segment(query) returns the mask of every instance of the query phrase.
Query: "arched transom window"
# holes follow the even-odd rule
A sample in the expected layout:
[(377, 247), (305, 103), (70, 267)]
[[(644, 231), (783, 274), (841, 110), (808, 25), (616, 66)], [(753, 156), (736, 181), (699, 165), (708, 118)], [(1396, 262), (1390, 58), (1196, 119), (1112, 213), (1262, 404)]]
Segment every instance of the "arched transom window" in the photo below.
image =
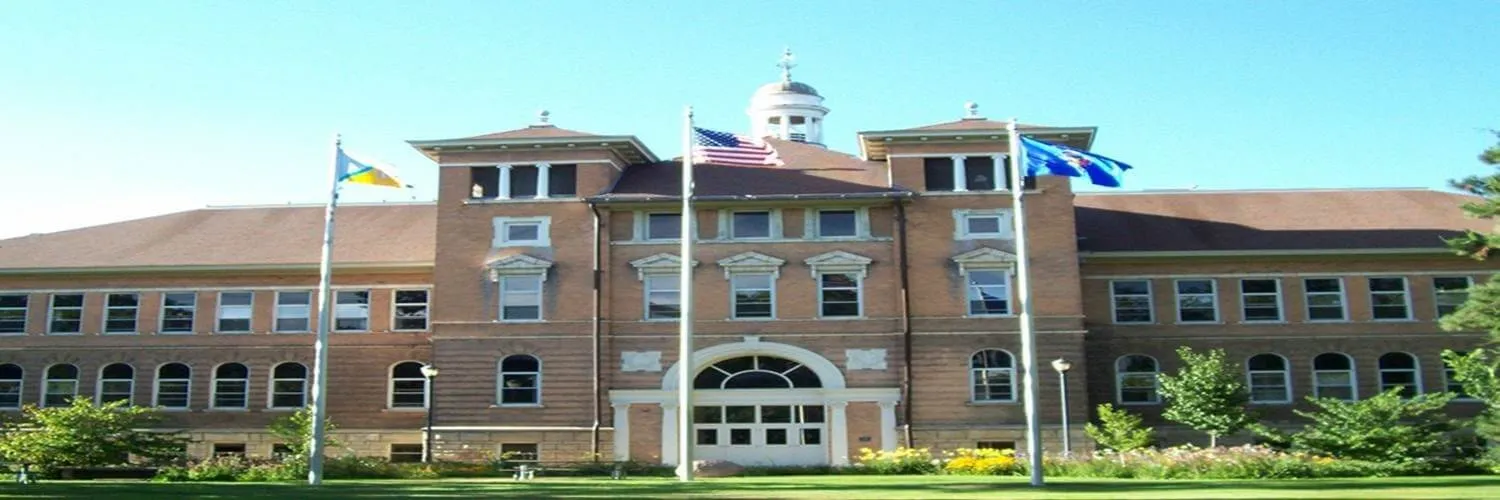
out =
[(781, 388), (818, 388), (822, 387), (820, 378), (809, 368), (798, 362), (783, 358), (757, 355), (737, 357), (719, 361), (699, 372), (694, 381), (694, 389), (758, 389)]
[(1357, 398), (1354, 364), (1350, 357), (1342, 353), (1331, 352), (1320, 354), (1313, 359), (1314, 376), (1314, 396), (1320, 398), (1332, 398), (1344, 400), (1353, 400)]
[(1253, 356), (1247, 360), (1250, 400), (1255, 403), (1291, 403), (1290, 376), (1286, 359), (1276, 354), (1267, 353)]
[(998, 349), (985, 349), (971, 355), (970, 380), (972, 402), (1014, 402), (1016, 397), (1015, 376), (1015, 364), (1013, 356), (1006, 351)]
[(1151, 404), (1160, 403), (1157, 390), (1159, 369), (1157, 361), (1153, 357), (1146, 355), (1127, 355), (1117, 359), (1116, 366), (1118, 401), (1122, 404)]
[(1413, 397), (1422, 391), (1417, 359), (1409, 354), (1401, 352), (1392, 352), (1382, 355), (1378, 360), (1380, 390), (1383, 392), (1399, 387), (1402, 398)]

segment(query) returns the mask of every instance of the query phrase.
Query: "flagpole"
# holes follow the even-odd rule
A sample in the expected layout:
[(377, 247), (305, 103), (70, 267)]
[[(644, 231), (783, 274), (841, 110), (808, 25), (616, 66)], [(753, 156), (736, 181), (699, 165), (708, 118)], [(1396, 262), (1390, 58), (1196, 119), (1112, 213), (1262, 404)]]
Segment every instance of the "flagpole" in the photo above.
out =
[(682, 202), (680, 220), (680, 304), (678, 360), (678, 426), (677, 445), (679, 481), (693, 481), (693, 471), (692, 390), (694, 365), (692, 361), (693, 347), (693, 284), (692, 275), (693, 249), (695, 233), (693, 229), (696, 216), (691, 204), (693, 192), (693, 111), (690, 105), (684, 112), (684, 128), (682, 163)]
[(313, 368), (312, 419), (311, 442), (308, 448), (309, 458), (308, 481), (310, 485), (320, 485), (322, 481), (324, 456), (328, 359), (327, 347), (331, 318), (330, 282), (331, 274), (331, 257), (334, 233), (334, 220), (339, 188), (341, 137), (335, 132), (331, 156), (330, 193), (325, 213), (325, 221), (320, 268), (320, 288), (318, 296), (318, 321), (315, 345), (315, 363)]
[(1017, 289), (1016, 293), (1019, 310), (1020, 339), (1024, 371), (1023, 380), (1023, 398), (1027, 432), (1027, 454), (1030, 464), (1030, 485), (1043, 486), (1043, 451), (1036, 398), (1038, 374), (1030, 292), (1029, 265), (1023, 205), (1023, 185), (1024, 152), (1017, 130), (1017, 122), (1013, 117), (1007, 125), (1011, 166), (1009, 173), (1012, 197), (1017, 265)]

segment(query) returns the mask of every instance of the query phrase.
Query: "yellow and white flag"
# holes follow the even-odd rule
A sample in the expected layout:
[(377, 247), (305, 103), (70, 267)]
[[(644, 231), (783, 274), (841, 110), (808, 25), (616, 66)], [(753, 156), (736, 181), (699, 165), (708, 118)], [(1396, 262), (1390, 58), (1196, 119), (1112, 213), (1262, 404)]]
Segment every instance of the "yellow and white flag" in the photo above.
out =
[(360, 160), (350, 155), (339, 146), (337, 158), (338, 178), (340, 182), (399, 188), (411, 188), (412, 186), (405, 183), (396, 176), (394, 167), (384, 163)]

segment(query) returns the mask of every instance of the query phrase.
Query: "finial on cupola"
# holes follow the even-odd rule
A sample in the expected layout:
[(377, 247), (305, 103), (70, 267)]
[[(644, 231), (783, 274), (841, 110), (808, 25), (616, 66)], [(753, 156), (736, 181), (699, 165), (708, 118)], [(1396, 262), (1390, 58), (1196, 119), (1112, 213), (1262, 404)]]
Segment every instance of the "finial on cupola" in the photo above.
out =
[(966, 111), (965, 119), (979, 119), (981, 118), (978, 112), (978, 104), (972, 101), (967, 101), (964, 106)]
[(793, 54), (790, 48), (786, 47), (782, 56), (777, 66), (782, 69), (782, 81), (787, 83), (791, 82), (791, 68), (795, 67)]
[(549, 120), (550, 118), (550, 113), (547, 109), (543, 109), (538, 112), (537, 117), (537, 126), (550, 126)]

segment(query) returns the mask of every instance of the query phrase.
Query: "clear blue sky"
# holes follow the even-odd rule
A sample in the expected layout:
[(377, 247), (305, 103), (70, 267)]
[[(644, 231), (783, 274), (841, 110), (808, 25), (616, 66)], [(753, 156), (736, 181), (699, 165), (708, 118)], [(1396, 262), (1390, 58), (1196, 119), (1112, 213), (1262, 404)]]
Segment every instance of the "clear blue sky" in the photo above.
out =
[[(1135, 165), (1125, 189), (1203, 188), (1444, 187), (1446, 179), (1484, 171), (1474, 157), (1494, 139), (1483, 130), (1500, 127), (1500, 2), (1166, 2), (897, 2), (301, 1), (0, 1), (0, 171), (7, 179), (0, 193), (0, 237), (45, 232), (210, 205), (324, 202), (329, 136), (340, 130), (348, 147), (398, 165), (424, 199), (434, 198), (435, 168), (403, 141), (457, 137), (522, 127), (545, 107), (559, 126), (598, 133), (638, 135), (662, 157), (679, 154), (680, 108), (693, 104), (702, 126), (744, 131), (749, 94), (776, 77), (775, 61), (786, 44), (799, 56), (795, 77), (819, 88), (831, 109), (826, 132), (831, 147), (856, 152), (856, 132), (923, 125), (959, 118), (964, 100), (975, 100), (987, 117), (1045, 124), (1100, 126), (1094, 150)], [(388, 190), (360, 187), (346, 189), (346, 201), (410, 200)]]

